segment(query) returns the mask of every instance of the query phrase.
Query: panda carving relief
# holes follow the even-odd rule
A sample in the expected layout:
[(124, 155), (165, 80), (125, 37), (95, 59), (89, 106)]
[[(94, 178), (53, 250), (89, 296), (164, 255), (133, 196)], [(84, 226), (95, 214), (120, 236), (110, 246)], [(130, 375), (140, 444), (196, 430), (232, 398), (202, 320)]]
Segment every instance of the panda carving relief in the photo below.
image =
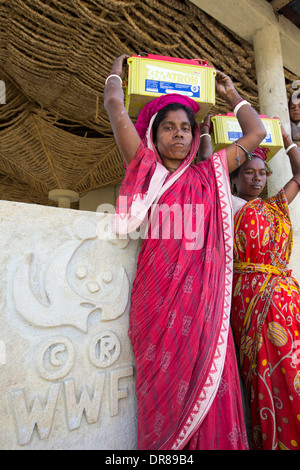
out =
[(129, 280), (124, 265), (124, 249), (129, 244), (129, 239), (119, 239), (112, 235), (109, 220), (104, 214), (96, 224), (87, 219), (82, 219), (74, 228), (74, 235), (58, 247), (45, 262), (39, 259), (39, 253), (31, 252), (24, 255), (16, 270), (13, 281), (13, 296), (16, 310), (27, 322), (40, 327), (52, 327), (66, 325), (71, 325), (85, 332), (87, 331), (87, 320), (90, 314), (97, 309), (101, 312), (101, 321), (114, 320), (123, 314), (128, 304), (130, 287)]

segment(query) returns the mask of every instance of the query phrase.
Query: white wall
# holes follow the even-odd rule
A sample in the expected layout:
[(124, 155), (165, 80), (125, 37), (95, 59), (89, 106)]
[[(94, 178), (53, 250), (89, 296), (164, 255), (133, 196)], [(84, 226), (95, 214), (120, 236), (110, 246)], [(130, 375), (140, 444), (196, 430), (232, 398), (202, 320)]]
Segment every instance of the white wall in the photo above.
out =
[(128, 335), (128, 316), (131, 284), (135, 274), (138, 243), (131, 240), (117, 240), (110, 235), (111, 216), (89, 212), (19, 203), (0, 201), (0, 375), (0, 449), (87, 449), (119, 450), (136, 448), (136, 412), (134, 360)]

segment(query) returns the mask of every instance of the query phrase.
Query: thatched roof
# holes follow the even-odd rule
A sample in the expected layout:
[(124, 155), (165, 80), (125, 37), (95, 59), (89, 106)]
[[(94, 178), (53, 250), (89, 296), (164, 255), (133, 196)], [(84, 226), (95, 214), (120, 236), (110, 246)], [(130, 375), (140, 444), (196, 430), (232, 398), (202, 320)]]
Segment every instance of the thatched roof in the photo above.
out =
[[(122, 160), (115, 143), (102, 100), (105, 79), (115, 58), (122, 53), (135, 54), (142, 52), (188, 58), (202, 58), (231, 76), (239, 92), (258, 110), (258, 99), (253, 49), (249, 44), (226, 29), (187, 0), (142, 0), (0, 0), (0, 79), (6, 84), (6, 104), (0, 106), (0, 199), (49, 204), (48, 191), (59, 188), (70, 189), (82, 195), (89, 191), (120, 182), (124, 171)], [(213, 112), (229, 111), (218, 98)], [(287, 86), (297, 78), (286, 70)]]

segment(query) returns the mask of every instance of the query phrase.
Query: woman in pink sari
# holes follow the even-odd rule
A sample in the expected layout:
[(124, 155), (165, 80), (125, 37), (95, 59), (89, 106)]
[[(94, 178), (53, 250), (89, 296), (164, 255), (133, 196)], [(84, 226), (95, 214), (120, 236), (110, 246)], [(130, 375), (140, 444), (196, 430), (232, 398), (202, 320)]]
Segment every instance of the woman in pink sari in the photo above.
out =
[[(234, 170), (240, 162), (236, 161), (236, 150), (233, 145), (214, 155), (208, 160), (192, 165), (200, 143), (200, 131), (193, 117), (199, 108), (193, 100), (179, 95), (168, 95), (158, 98), (144, 107), (135, 127), (125, 109), (121, 84), (127, 55), (122, 55), (115, 61), (105, 87), (104, 102), (116, 140), (127, 165), (125, 178), (121, 186), (114, 227), (119, 234), (130, 233), (143, 227), (145, 233), (132, 290), (129, 333), (135, 357), (137, 374), (136, 385), (138, 412), (138, 448), (143, 450), (214, 449), (248, 449), (234, 347), (229, 323), (232, 273), (232, 226), (231, 199), (228, 172)], [(228, 76), (218, 72), (216, 78), (216, 90), (236, 110), (244, 135), (239, 141), (253, 151), (265, 136), (265, 130), (256, 112), (241, 99)]]

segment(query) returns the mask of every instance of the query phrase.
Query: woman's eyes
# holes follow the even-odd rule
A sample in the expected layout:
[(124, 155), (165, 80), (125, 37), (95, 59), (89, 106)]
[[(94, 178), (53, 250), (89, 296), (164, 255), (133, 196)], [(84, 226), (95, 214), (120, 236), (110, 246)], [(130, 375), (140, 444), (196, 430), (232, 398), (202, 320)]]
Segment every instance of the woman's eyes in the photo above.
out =
[[(254, 172), (250, 170), (246, 171), (245, 170), (245, 174), (249, 175), (253, 175)], [(258, 173), (262, 176), (266, 175), (266, 173), (263, 169), (262, 171)]]
[[(171, 125), (165, 125), (164, 128), (164, 130), (168, 131), (169, 130), (173, 130), (174, 127)], [(191, 130), (192, 129), (188, 126), (183, 126), (181, 129), (186, 132), (190, 132)]]

